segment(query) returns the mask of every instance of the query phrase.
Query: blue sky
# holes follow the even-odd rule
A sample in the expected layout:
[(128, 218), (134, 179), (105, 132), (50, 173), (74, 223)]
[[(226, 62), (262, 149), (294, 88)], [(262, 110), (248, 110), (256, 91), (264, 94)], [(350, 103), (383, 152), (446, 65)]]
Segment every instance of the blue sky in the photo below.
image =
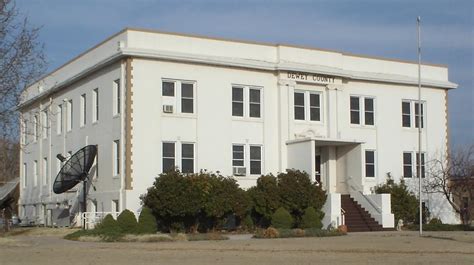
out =
[(422, 62), (445, 64), (449, 66), (450, 80), (459, 84), (459, 88), (449, 92), (449, 115), (451, 142), (453, 147), (474, 144), (474, 50), (474, 1), (417, 0), (367, 0), (351, 1), (347, 0), (307, 1), (249, 1), (245, 0), (233, 1), (207, 1), (97, 0), (68, 1), (62, 0), (17, 0), (17, 5), (21, 12), (28, 16), (32, 24), (42, 26), (41, 39), (44, 43), (50, 70), (54, 69), (85, 50), (125, 27), (139, 27), (186, 33), (190, 33), (237, 39), (305, 45), (361, 54), (416, 61), (416, 18), (419, 14), (422, 18)]

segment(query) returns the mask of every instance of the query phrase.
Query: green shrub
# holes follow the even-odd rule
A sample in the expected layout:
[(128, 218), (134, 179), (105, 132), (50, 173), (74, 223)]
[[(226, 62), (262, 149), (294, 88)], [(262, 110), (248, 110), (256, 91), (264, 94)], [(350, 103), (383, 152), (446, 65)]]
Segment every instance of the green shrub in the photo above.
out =
[(137, 232), (140, 234), (155, 234), (157, 231), (157, 227), (156, 220), (151, 211), (149, 208), (143, 207), (141, 213), (140, 212), (137, 228)]
[(271, 219), (272, 225), (273, 227), (278, 228), (288, 229), (292, 228), (294, 222), (293, 218), (290, 214), (285, 208), (281, 207), (276, 210), (276, 211), (272, 216), (272, 221)]
[(116, 241), (122, 237), (123, 233), (118, 223), (112, 216), (112, 215), (109, 214), (105, 216), (105, 218), (98, 225), (96, 229), (94, 229), (97, 234), (101, 236), (101, 238), (105, 241)]
[(322, 223), (321, 221), (324, 215), (321, 211), (317, 212), (313, 207), (309, 207), (307, 208), (306, 208), (301, 221), (301, 228), (317, 228), (321, 229), (322, 227)]
[(442, 224), (442, 221), (438, 218), (434, 218), (429, 221), (429, 225), (437, 225)]
[(419, 219), (418, 215), (419, 203), (417, 197), (410, 191), (408, 189), (403, 180), (398, 184), (394, 182), (394, 180), (389, 178), (386, 183), (375, 187), (375, 192), (379, 194), (382, 193), (387, 193), (391, 194), (391, 209), (395, 217), (395, 223), (398, 223), (398, 220), (402, 219), (404, 224), (415, 223)]
[(134, 213), (127, 209), (125, 209), (126, 210), (122, 211), (117, 218), (117, 222), (120, 227), (121, 231), (124, 233), (136, 233), (138, 224)]
[(281, 204), (278, 189), (277, 178), (272, 175), (261, 176), (261, 177), (257, 179), (257, 185), (249, 189), (247, 192), (248, 193), (252, 203), (252, 211), (256, 215), (259, 225), (265, 227), (271, 224), (271, 217), (275, 211), (279, 208)]
[(242, 220), (241, 224), (242, 228), (247, 230), (250, 231), (254, 229), (255, 227), (252, 217), (249, 215), (248, 215)]

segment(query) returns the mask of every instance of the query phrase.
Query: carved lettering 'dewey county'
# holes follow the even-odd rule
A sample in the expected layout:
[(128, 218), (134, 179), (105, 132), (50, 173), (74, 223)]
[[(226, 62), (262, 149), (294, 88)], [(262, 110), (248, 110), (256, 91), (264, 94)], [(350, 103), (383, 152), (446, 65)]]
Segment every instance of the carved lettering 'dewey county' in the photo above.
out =
[(331, 84), (335, 83), (335, 77), (333, 76), (329, 76), (317, 74), (308, 73), (300, 72), (288, 72), (287, 74), (287, 78), (293, 80), (297, 80), (313, 82), (329, 84)]

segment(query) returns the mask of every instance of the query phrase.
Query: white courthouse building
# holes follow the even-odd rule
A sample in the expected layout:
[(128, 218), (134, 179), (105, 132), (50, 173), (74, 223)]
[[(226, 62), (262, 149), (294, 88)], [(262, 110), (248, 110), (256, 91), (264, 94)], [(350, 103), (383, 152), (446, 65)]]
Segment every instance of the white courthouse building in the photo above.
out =
[[(418, 90), (417, 63), (291, 45), (250, 42), (127, 28), (108, 38), (42, 78), (24, 91), (20, 106), (22, 130), (20, 217), (38, 224), (52, 225), (51, 209), (69, 208), (72, 215), (79, 211), (77, 205), (81, 200), (81, 185), (69, 192), (58, 195), (52, 192), (52, 183), (61, 166), (57, 154), (68, 155), (89, 144), (98, 145), (98, 158), (90, 173), (94, 188), (89, 189), (87, 206), (89, 212), (116, 212), (125, 209), (140, 211), (140, 198), (158, 175), (171, 166), (177, 166), (183, 172), (211, 171), (234, 177), (243, 189), (253, 186), (260, 175), (281, 172), (293, 168), (305, 171), (329, 193), (324, 223), (342, 223), (340, 194), (349, 194), (385, 227), (394, 227), (389, 196), (372, 195), (372, 187), (385, 182), (389, 175), (397, 181), (402, 179), (417, 192), (418, 125), (422, 127), (422, 163), (430, 158), (448, 151), (448, 91), (458, 86), (448, 80), (447, 66), (422, 64), (422, 114), (417, 109)], [(441, 218), (445, 222), (456, 222), (456, 218), (449, 205), (440, 195), (426, 195), (423, 200), (433, 216)]]

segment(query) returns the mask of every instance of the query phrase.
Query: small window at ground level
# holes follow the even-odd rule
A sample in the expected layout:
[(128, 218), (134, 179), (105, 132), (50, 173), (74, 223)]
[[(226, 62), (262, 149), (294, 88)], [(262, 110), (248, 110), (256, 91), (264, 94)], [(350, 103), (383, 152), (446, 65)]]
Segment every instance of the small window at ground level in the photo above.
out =
[(194, 173), (194, 144), (182, 144), (182, 162), (181, 169), (183, 173)]
[(406, 178), (411, 178), (413, 173), (412, 166), (412, 154), (409, 152), (404, 152), (403, 155), (403, 176)]
[(163, 157), (162, 168), (163, 172), (167, 172), (173, 170), (175, 166), (175, 143), (168, 143), (164, 142), (162, 146), (162, 159)]
[(375, 177), (375, 151), (371, 151), (367, 150), (366, 152), (365, 150), (365, 161), (366, 177)]
[(261, 146), (250, 146), (250, 174), (253, 175), (260, 175), (261, 173), (261, 169), (262, 159), (261, 150), (262, 150)]

